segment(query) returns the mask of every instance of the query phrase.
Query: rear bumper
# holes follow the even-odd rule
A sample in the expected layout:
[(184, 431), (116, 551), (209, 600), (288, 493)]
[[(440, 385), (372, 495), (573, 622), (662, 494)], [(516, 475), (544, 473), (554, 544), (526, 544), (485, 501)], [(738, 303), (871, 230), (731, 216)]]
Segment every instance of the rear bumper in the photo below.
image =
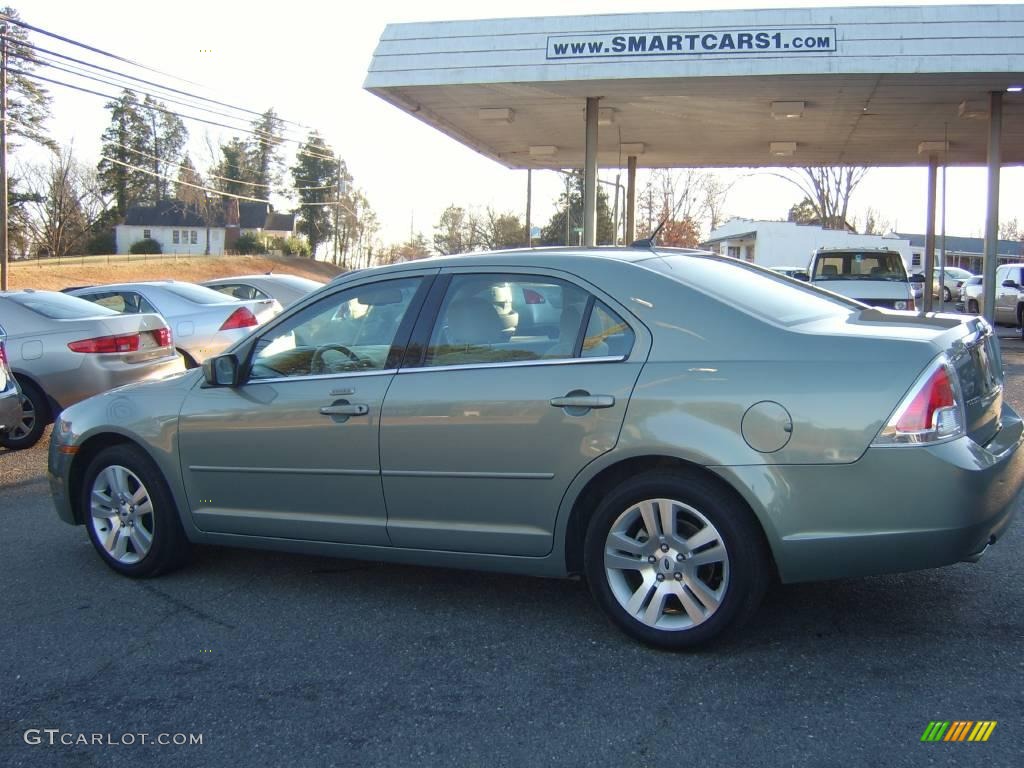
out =
[(908, 571), (942, 566), (966, 560), (975, 561), (1007, 529), (1020, 505), (1024, 483), (1024, 422), (1004, 404), (1001, 432), (985, 448), (966, 438), (930, 447), (871, 448), (854, 464), (836, 465), (721, 468), (719, 472), (749, 497), (764, 524), (782, 581), (793, 582)]
[(22, 416), (22, 408), (20, 394), (16, 388), (12, 386), (0, 392), (0, 432), (9, 429), (21, 420)]
[(101, 355), (84, 356), (80, 367), (38, 378), (42, 388), (57, 405), (57, 410), (61, 410), (94, 395), (125, 385), (162, 378), (184, 370), (184, 365), (180, 357), (174, 355), (142, 363), (128, 363), (118, 360), (107, 360)]

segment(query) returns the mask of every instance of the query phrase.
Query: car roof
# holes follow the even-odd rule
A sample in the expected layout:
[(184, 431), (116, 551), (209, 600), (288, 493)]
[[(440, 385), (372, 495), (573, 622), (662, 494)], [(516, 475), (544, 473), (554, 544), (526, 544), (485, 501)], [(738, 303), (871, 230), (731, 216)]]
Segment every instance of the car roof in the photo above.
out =
[(453, 255), (432, 257), (383, 266), (350, 271), (334, 278), (332, 282), (360, 273), (372, 272), (376, 274), (420, 268), (439, 268), (469, 266), (492, 267), (538, 267), (569, 268), (573, 265), (597, 261), (615, 261), (627, 263), (638, 263), (657, 257), (677, 254), (729, 259), (712, 252), (702, 250), (656, 246), (652, 248), (644, 247), (556, 247), (510, 249), (487, 252), (475, 252)]

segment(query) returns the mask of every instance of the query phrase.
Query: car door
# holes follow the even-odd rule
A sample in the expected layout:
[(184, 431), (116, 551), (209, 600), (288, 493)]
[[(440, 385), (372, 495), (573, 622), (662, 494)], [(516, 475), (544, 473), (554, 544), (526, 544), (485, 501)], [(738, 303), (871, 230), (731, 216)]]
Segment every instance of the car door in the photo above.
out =
[(234, 387), (197, 386), (188, 396), (179, 417), (180, 457), (191, 514), (198, 529), (211, 532), (374, 545), (387, 545), (386, 518), (380, 479), (378, 432), (381, 408), (431, 278), (427, 273), (344, 286), (259, 331), (246, 347), (249, 362), (241, 367), (242, 383)]
[(1020, 286), (1020, 269), (1008, 266), (1002, 266), (997, 269), (996, 280), (996, 293), (994, 318), (996, 322), (1007, 323), (1015, 323), (1017, 300), (1019, 293), (1019, 287), (1002, 285), (1006, 281), (1013, 281), (1016, 286)]
[[(651, 344), (646, 329), (621, 308), (571, 276), (548, 270), (496, 271), (454, 269), (438, 279), (410, 346), (410, 354), (388, 391), (381, 419), (381, 462), (390, 538), (396, 547), (542, 557), (551, 550), (557, 510), (568, 485), (586, 464), (615, 447), (631, 393)], [(507, 326), (507, 318), (493, 298), (526, 285), (558, 292), (561, 309), (557, 334), (527, 335)]]

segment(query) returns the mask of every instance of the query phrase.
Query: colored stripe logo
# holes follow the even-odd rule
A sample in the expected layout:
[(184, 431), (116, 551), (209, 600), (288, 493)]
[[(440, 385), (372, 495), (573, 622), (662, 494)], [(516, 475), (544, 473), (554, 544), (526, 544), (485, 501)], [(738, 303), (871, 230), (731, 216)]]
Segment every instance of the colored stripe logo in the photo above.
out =
[(921, 742), (936, 742), (940, 741), (953, 742), (961, 742), (965, 741), (976, 742), (988, 741), (998, 721), (930, 721), (920, 739)]

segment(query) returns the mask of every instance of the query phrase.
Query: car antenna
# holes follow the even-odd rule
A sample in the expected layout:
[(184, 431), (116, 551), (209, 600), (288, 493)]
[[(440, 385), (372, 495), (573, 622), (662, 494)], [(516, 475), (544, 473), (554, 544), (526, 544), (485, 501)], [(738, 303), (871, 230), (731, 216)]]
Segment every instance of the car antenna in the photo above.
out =
[(629, 248), (648, 249), (653, 249), (656, 245), (655, 240), (662, 229), (669, 220), (670, 216), (666, 215), (650, 235), (646, 238), (636, 240), (630, 244)]

